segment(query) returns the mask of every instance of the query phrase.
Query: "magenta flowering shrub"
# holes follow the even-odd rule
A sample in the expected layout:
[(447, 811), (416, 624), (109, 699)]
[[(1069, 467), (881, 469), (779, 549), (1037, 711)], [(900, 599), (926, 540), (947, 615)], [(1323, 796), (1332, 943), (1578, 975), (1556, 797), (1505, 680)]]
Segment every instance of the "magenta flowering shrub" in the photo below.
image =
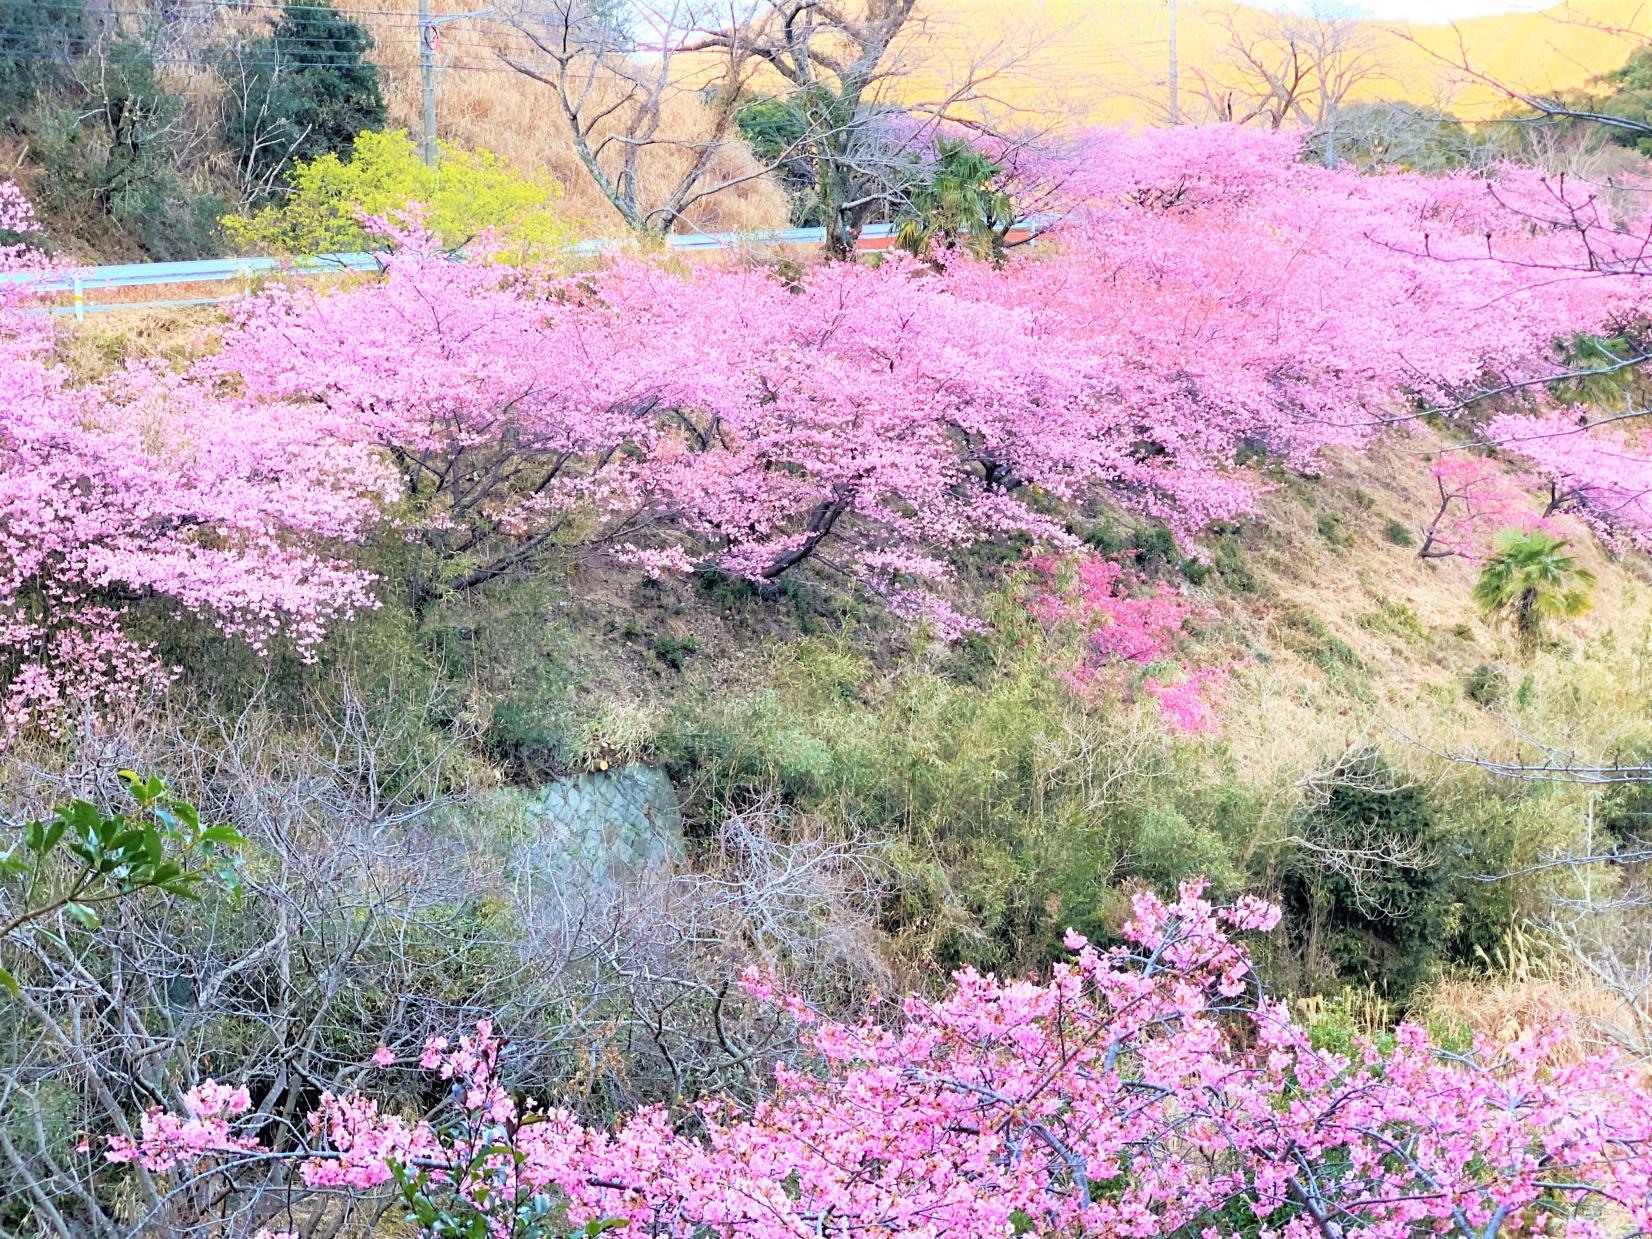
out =
[(1611, 1057), (1559, 1063), (1547, 1033), (1446, 1054), (1418, 1026), (1402, 1026), (1390, 1045), (1358, 1044), (1347, 1054), (1321, 1050), (1262, 987), (1241, 936), (1274, 927), (1279, 910), (1252, 897), (1216, 907), (1194, 881), (1169, 902), (1140, 893), (1120, 946), (1102, 950), (1069, 933), (1070, 958), (1045, 981), (1007, 981), (963, 970), (940, 1001), (908, 997), (898, 1010), (854, 1024), (826, 1020), (750, 973), (747, 988), (794, 1011), (808, 1052), (802, 1061), (774, 1064), (763, 1096), (750, 1106), (708, 1096), (682, 1124), (652, 1108), (605, 1129), (511, 1091), (499, 1072), (504, 1043), (485, 1020), (471, 1036), (430, 1041), (418, 1062), (454, 1087), (449, 1119), (404, 1119), (359, 1094), (323, 1096), (299, 1144), (264, 1145), (244, 1132), (256, 1109), (243, 1092), (210, 1083), (189, 1096), (183, 1115), (149, 1112), (137, 1141), (110, 1140), (106, 1157), (178, 1179), (219, 1177), (230, 1193), (248, 1165), (294, 1165), (299, 1212), (305, 1191), (369, 1192), (401, 1183), (414, 1220), (472, 1214), (498, 1234), (526, 1234), (520, 1219), (563, 1211), (572, 1225), (625, 1223), (651, 1234), (1002, 1236), (1006, 1234), (1330, 1236), (1358, 1234), (1404, 1239), (1422, 1233), (1489, 1239), (1503, 1234), (1634, 1235), (1652, 1224), (1652, 1097), (1639, 1077)]
[(1213, 730), (1218, 722), (1212, 699), (1229, 677), (1230, 668), (1213, 666), (1192, 670), (1174, 656), (1178, 640), (1188, 634), (1189, 625), (1208, 612), (1162, 581), (1148, 584), (1120, 560), (1085, 553), (1068, 563), (1049, 557), (1034, 558), (1032, 567), (1046, 585), (1032, 596), (1031, 610), (1047, 625), (1076, 624), (1083, 634), (1083, 653), (1067, 678), (1082, 693), (1101, 687), (1139, 689), (1155, 699), (1170, 729), (1187, 734)]

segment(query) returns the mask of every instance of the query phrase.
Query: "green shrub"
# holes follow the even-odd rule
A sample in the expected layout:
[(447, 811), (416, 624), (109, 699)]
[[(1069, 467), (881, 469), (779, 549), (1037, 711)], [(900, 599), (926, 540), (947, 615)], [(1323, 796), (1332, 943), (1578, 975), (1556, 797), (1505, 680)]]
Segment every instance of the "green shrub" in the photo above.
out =
[(1430, 978), (1448, 948), (1455, 925), (1454, 887), (1464, 847), (1446, 826), (1425, 789), (1409, 780), (1372, 747), (1357, 749), (1317, 777), (1293, 831), (1299, 842), (1285, 858), (1283, 902), (1303, 934), (1310, 976), (1324, 959), (1336, 972), (1319, 980), (1352, 979), (1377, 984), (1388, 999), (1403, 1003), (1416, 987)]
[(1483, 663), (1476, 666), (1465, 679), (1464, 692), (1469, 700), (1486, 707), (1493, 707), (1506, 698), (1509, 692), (1508, 678), (1503, 669), (1495, 665)]
[(1401, 547), (1410, 547), (1415, 545), (1416, 540), (1409, 527), (1401, 521), (1395, 518), (1388, 518), (1385, 522), (1383, 529), (1383, 537), (1391, 544)]
[(1420, 620), (1413, 609), (1407, 604), (1381, 600), (1376, 611), (1360, 617), (1358, 621), (1359, 625), (1369, 631), (1380, 632), (1409, 641), (1421, 641), (1426, 635)]
[(1063, 681), (1060, 671), (1077, 653), (1028, 622), (1023, 609), (1000, 629), (938, 660), (908, 658), (880, 669), (850, 640), (801, 640), (773, 648), (736, 687), (707, 664), (662, 725), (658, 746), (675, 780), (686, 792), (690, 831), (705, 837), (723, 814), (756, 804), (779, 804), (848, 832), (885, 840), (897, 860), (884, 925), (898, 947), (942, 968), (968, 963), (1008, 970), (1027, 968), (1059, 954), (1060, 934), (1069, 924), (1104, 936), (1114, 931), (1120, 884), (1135, 877), (1163, 885), (1205, 871), (1230, 891), (1244, 884), (1236, 857), (1260, 810), (1251, 792), (1214, 779), (1165, 735), (1153, 707), (1085, 701)]
[(216, 220), (223, 203), (201, 178), (184, 172), (190, 121), (184, 96), (161, 81), (156, 49), (145, 36), (122, 35), (97, 44), (96, 58), (51, 91), (42, 91), (33, 108), (15, 118), (46, 174), (40, 181), (40, 207), (90, 226), (94, 234), (112, 225), (137, 241), (151, 258), (166, 259), (193, 257), (219, 248)]
[(85, 51), (87, 32), (84, 0), (52, 0), (42, 5), (39, 0), (0, 0), (0, 116), (20, 117), (33, 108), (43, 95), (60, 91), (69, 84), (74, 60)]
[(1341, 517), (1333, 513), (1320, 513), (1316, 518), (1316, 528), (1320, 536), (1338, 550), (1350, 548), (1354, 543), (1354, 535), (1344, 527)]
[(1237, 532), (1220, 532), (1215, 541), (1212, 557), (1212, 562), (1216, 572), (1228, 587), (1238, 593), (1255, 594), (1260, 592), (1261, 584), (1248, 565), (1242, 539)]
[(681, 673), (693, 655), (699, 652), (699, 644), (696, 638), (692, 636), (678, 637), (667, 634), (660, 634), (650, 643), (650, 654), (659, 665)]

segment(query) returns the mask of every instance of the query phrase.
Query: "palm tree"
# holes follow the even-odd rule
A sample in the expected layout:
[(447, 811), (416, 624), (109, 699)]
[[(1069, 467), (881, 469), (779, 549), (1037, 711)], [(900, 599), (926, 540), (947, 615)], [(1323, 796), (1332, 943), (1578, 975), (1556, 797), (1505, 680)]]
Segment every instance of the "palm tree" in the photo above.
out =
[(1472, 595), (1487, 616), (1506, 616), (1512, 624), (1523, 653), (1530, 654), (1535, 648), (1546, 620), (1578, 615), (1589, 607), (1589, 591), (1596, 580), (1591, 572), (1577, 565), (1575, 558), (1564, 551), (1569, 542), (1541, 530), (1506, 529), (1497, 536), (1492, 557), (1487, 561)]
[(1003, 168), (965, 141), (941, 139), (937, 144), (937, 156), (928, 180), (910, 194), (907, 208), (898, 223), (897, 243), (917, 256), (931, 254), (935, 246), (947, 251), (961, 247), (980, 258), (1001, 258), (1004, 237), (1014, 220), (1014, 206), (1010, 196), (999, 187)]

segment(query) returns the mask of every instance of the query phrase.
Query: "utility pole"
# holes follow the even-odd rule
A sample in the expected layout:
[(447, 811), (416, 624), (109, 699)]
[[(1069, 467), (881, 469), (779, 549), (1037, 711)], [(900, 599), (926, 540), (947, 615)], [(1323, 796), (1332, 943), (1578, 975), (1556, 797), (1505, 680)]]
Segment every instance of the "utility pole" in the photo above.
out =
[(1178, 0), (1168, 0), (1169, 30), (1168, 99), (1168, 119), (1172, 127), (1181, 123), (1179, 100), (1178, 26)]
[(433, 16), (430, 10), (430, 0), (419, 0), (418, 19), (422, 89), (423, 131), (422, 143), (424, 160), (428, 166), (434, 168), (437, 161), (436, 114), (436, 55), (439, 27), (445, 23), (486, 16), (494, 12), (493, 8), (486, 8), (467, 13)]
[(419, 25), (423, 120), (423, 155), (427, 166), (434, 168), (437, 160), (436, 141), (436, 107), (435, 56), (437, 29), (430, 12), (430, 0), (419, 0)]

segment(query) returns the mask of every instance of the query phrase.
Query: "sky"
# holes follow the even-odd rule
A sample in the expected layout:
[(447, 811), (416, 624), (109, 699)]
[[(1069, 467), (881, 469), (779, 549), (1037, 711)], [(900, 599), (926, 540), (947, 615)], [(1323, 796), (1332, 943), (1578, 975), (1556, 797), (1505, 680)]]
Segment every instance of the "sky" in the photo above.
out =
[(1473, 17), (1516, 11), (1530, 11), (1553, 6), (1557, 0), (1356, 0), (1348, 6), (1380, 19), (1443, 23)]

